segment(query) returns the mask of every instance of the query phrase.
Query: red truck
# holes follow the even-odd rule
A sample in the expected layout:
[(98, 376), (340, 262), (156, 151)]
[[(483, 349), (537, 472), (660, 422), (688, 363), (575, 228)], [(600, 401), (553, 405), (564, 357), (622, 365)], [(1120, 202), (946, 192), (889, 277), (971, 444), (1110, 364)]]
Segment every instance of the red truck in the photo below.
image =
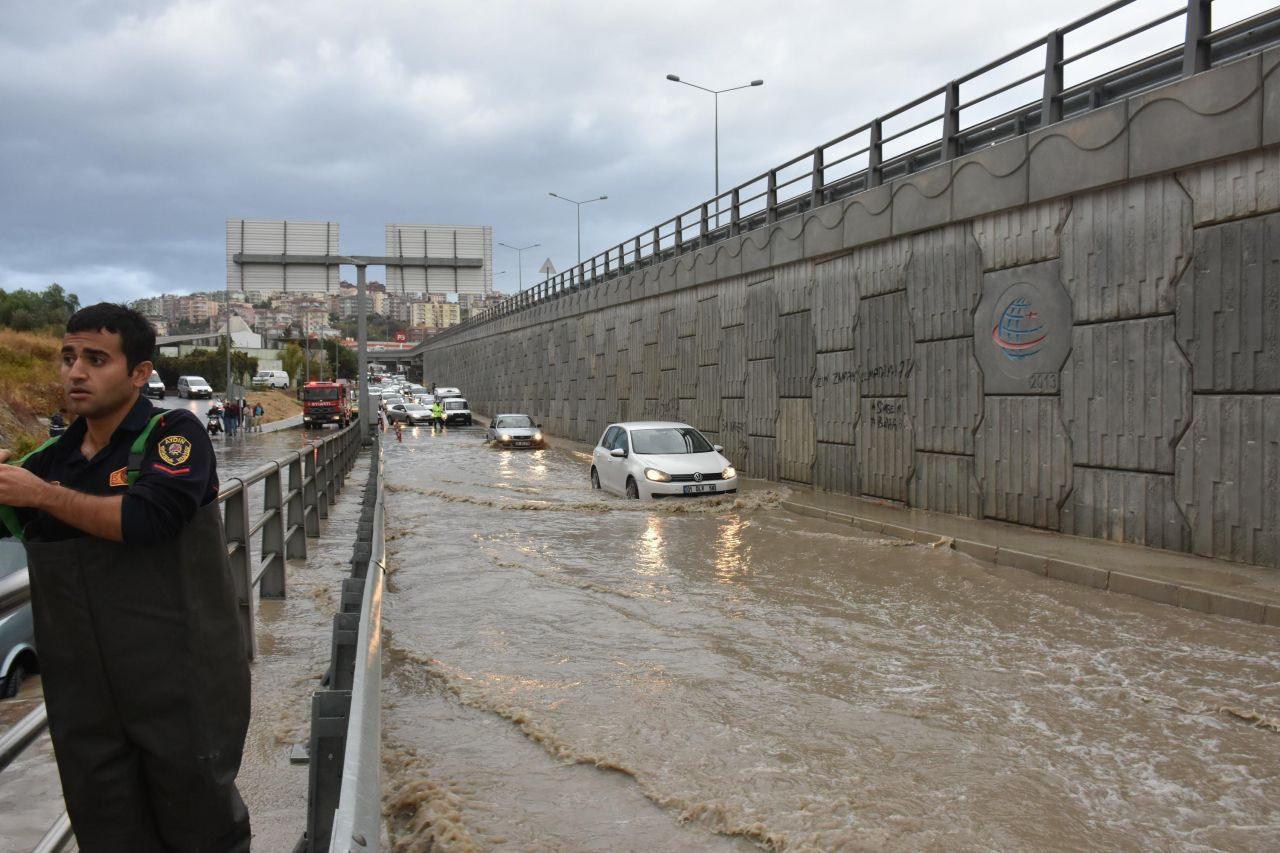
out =
[(351, 419), (351, 398), (347, 385), (334, 382), (317, 381), (307, 383), (303, 388), (303, 415), (304, 427), (308, 429), (317, 429), (328, 423), (336, 423), (341, 427), (346, 427)]

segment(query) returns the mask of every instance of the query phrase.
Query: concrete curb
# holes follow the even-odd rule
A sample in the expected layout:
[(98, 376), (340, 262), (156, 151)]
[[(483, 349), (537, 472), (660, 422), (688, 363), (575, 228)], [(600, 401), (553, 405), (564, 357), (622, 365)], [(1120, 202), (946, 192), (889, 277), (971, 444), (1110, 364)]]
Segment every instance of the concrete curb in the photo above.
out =
[[(1121, 571), (1094, 564), (1070, 561), (1055, 557), (1005, 547), (972, 539), (952, 537), (943, 532), (824, 508), (792, 499), (781, 501), (782, 508), (799, 515), (841, 523), (874, 533), (937, 547), (943, 544), (967, 556), (990, 563), (1020, 569), (1041, 576), (1119, 594), (1129, 595), (1197, 612), (1227, 617), (1280, 628), (1280, 595), (1273, 598), (1261, 590), (1257, 596), (1231, 594), (1207, 585), (1190, 584), (1154, 573), (1128, 569)], [(1236, 569), (1236, 565), (1202, 558), (1207, 567), (1216, 567), (1227, 575)], [(1138, 546), (1111, 544), (1117, 549), (1116, 562), (1125, 562), (1119, 550)]]

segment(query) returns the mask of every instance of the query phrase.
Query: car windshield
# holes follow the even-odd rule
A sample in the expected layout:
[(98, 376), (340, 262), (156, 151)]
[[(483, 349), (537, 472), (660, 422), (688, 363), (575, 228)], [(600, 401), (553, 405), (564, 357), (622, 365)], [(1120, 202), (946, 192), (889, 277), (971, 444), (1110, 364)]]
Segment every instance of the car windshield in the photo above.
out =
[(338, 400), (338, 389), (334, 388), (304, 388), (304, 400), (312, 401), (327, 400)]
[(522, 415), (513, 415), (499, 418), (495, 424), (495, 428), (533, 428), (534, 424), (530, 417)]
[(465, 401), (459, 400), (447, 400), (444, 404), (444, 408), (453, 410), (466, 409), (467, 405)]
[(406, 412), (425, 412), (430, 411), (425, 406), (414, 404), (407, 404), (403, 407)]
[(692, 428), (671, 428), (636, 429), (631, 431), (632, 447), (636, 454), (683, 454), (712, 452), (712, 447), (698, 431)]

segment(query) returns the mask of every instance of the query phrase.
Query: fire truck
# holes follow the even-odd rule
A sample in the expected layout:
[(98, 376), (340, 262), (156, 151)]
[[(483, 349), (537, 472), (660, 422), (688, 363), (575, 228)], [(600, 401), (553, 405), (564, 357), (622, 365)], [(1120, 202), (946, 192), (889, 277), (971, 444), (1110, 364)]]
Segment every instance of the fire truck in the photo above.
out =
[(351, 400), (347, 384), (327, 381), (312, 381), (303, 386), (303, 415), (304, 427), (308, 429), (317, 429), (328, 423), (335, 423), (345, 428), (351, 420)]

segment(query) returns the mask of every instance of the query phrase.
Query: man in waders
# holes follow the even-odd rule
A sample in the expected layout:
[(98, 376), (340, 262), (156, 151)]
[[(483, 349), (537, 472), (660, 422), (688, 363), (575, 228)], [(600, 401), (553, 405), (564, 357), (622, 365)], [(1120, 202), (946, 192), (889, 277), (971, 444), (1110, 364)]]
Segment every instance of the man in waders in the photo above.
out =
[(249, 672), (217, 499), (218, 485), (213, 450), (203, 424), (188, 410), (158, 411), (141, 393), (151, 372), (155, 332), (143, 316), (123, 306), (103, 303), (80, 310), (69, 319), (61, 351), (61, 379), (69, 411), (78, 417), (65, 432), (16, 464), (1, 450), (0, 491), (0, 534), (22, 537), (27, 549), (35, 626), (49, 726), (69, 817), (80, 849), (86, 853), (170, 851), (249, 851), (250, 829), (247, 811), (235, 785), (249, 718)]

